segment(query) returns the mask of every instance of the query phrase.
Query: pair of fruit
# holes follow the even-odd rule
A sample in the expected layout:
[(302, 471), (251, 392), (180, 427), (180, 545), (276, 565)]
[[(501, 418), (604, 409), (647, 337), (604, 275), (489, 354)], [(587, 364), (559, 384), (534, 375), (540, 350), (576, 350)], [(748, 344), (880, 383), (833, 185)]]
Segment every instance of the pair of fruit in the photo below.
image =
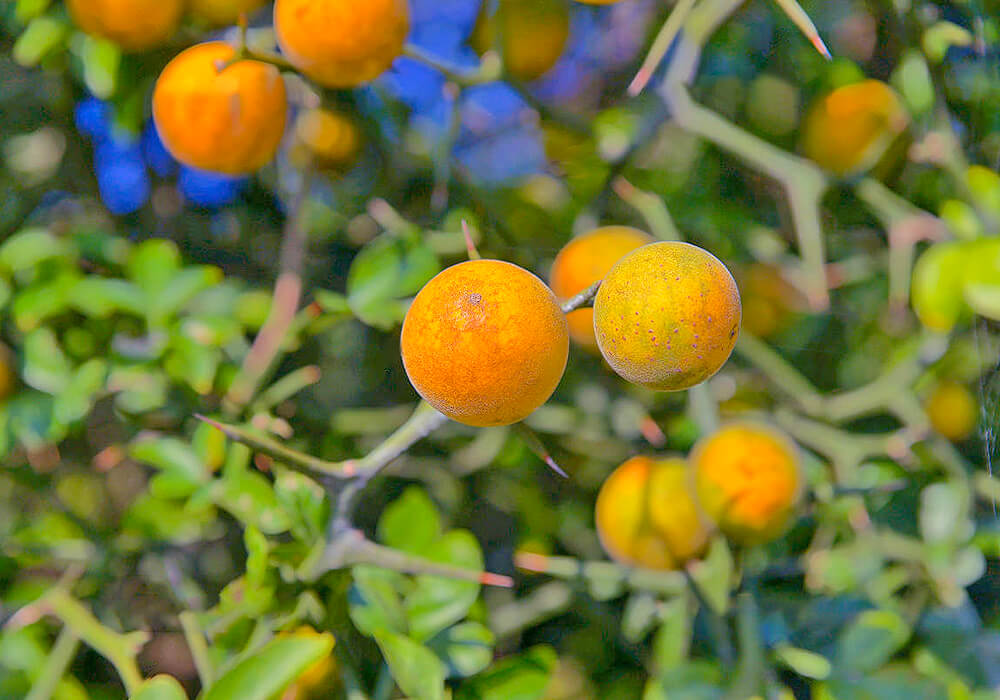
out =
[(797, 450), (791, 441), (775, 430), (759, 424), (744, 423), (727, 426), (700, 440), (687, 460), (681, 457), (654, 458), (639, 456), (624, 462), (603, 484), (596, 503), (595, 522), (602, 545), (612, 558), (624, 564), (664, 570), (676, 569), (703, 552), (715, 527), (736, 544), (749, 545), (766, 543), (781, 535), (791, 520), (803, 490)]
[[(499, 260), (473, 260), (450, 267), (431, 280), (418, 294), (405, 317), (401, 337), (402, 358), (408, 377), (419, 394), (441, 412), (459, 422), (477, 426), (505, 425), (524, 419), (552, 395), (565, 369), (571, 328), (553, 291), (529, 271)], [(725, 363), (734, 346), (740, 318), (740, 300), (734, 280), (723, 264), (705, 250), (685, 243), (647, 242), (621, 257), (624, 241), (649, 241), (645, 233), (619, 228), (600, 229), (571, 243), (557, 259), (554, 277), (562, 291), (604, 279), (594, 302), (593, 323), (594, 341), (611, 367), (626, 380), (657, 390), (681, 390), (706, 380)], [(587, 315), (573, 318), (574, 335), (589, 341), (579, 320)]]

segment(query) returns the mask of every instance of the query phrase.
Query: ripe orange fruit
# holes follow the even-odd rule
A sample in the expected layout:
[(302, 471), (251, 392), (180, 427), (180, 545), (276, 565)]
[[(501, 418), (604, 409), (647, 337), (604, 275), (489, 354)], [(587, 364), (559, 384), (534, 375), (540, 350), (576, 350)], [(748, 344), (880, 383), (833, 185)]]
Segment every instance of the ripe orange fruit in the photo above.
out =
[(238, 20), (241, 14), (249, 14), (258, 8), (264, 5), (267, 0), (188, 0), (190, 11), (193, 16), (204, 23), (214, 26), (225, 26), (235, 24)]
[(612, 558), (621, 563), (655, 569), (676, 569), (703, 551), (708, 541), (709, 528), (699, 511), (689, 489), (688, 465), (682, 457), (656, 459), (640, 456), (627, 461), (617, 468), (601, 487), (596, 503), (595, 520), (598, 534), (604, 548)]
[(494, 16), (487, 13), (488, 0), (483, 2), (482, 9), (470, 38), (471, 47), (480, 55), (493, 48), (499, 49), (503, 57), (505, 69), (511, 76), (524, 81), (535, 80), (552, 68), (564, 51), (569, 34), (569, 6), (567, 0), (499, 0)]
[(946, 380), (938, 383), (927, 398), (924, 405), (928, 417), (934, 429), (947, 439), (957, 442), (963, 441), (971, 436), (977, 425), (979, 410), (976, 400), (964, 385), (952, 380)]
[[(555, 294), (563, 301), (577, 294), (603, 278), (620, 258), (638, 247), (655, 241), (651, 236), (637, 229), (624, 226), (609, 226), (596, 229), (573, 239), (562, 248), (555, 259), (550, 274), (550, 284)], [(592, 308), (581, 308), (567, 315), (570, 335), (576, 341), (589, 349), (596, 349), (597, 343), (594, 331), (593, 312)]]
[(566, 365), (569, 339), (566, 320), (551, 290), (533, 274), (513, 264), (496, 260), (472, 260), (449, 267), (437, 275), (419, 292), (404, 319), (401, 337), (402, 360), (409, 379), (418, 393), (435, 408), (456, 421), (475, 426), (507, 425), (524, 419), (549, 398), (560, 381)]
[(789, 439), (773, 428), (751, 423), (733, 423), (700, 440), (693, 449), (689, 458), (693, 471), (693, 480), (696, 498), (704, 511), (732, 541), (742, 544), (757, 544), (773, 540), (785, 530), (801, 497), (803, 486), (797, 449)]
[(346, 114), (318, 108), (306, 111), (299, 115), (295, 124), (292, 152), (293, 160), (297, 162), (311, 162), (321, 167), (331, 169), (341, 169), (352, 165), (360, 149), (362, 136), (357, 124)]
[(290, 62), (307, 76), (327, 87), (353, 87), (369, 81), (383, 73), (402, 52), (409, 29), (409, 8), (406, 0), (276, 0), (274, 10), (274, 26), (279, 46)]
[(86, 33), (113, 41), (126, 51), (135, 52), (146, 50), (162, 44), (171, 38), (179, 23), (184, 6), (183, 0), (67, 0), (68, 9), (75, 23)]
[(623, 257), (605, 277), (594, 303), (594, 327), (598, 347), (608, 364), (626, 380), (652, 389), (673, 391), (689, 388), (709, 378), (726, 362), (736, 342), (741, 316), (740, 296), (735, 282), (725, 265), (707, 251), (689, 244), (677, 242), (657, 242), (640, 247)]
[(171, 60), (158, 79), (153, 92), (153, 115), (157, 130), (168, 151), (180, 162), (200, 169), (236, 175), (250, 173), (260, 168), (273, 158), (283, 134), (287, 108), (286, 92), (282, 77), (275, 66), (252, 60), (241, 60), (220, 72), (219, 67), (234, 56), (234, 49), (224, 42), (209, 42), (196, 45), (184, 51)]
[(811, 109), (805, 120), (802, 145), (804, 154), (823, 168), (838, 176), (844, 177), (859, 174), (875, 167), (906, 128), (910, 120), (901, 100), (891, 87), (877, 80), (868, 80), (838, 88), (819, 100)]

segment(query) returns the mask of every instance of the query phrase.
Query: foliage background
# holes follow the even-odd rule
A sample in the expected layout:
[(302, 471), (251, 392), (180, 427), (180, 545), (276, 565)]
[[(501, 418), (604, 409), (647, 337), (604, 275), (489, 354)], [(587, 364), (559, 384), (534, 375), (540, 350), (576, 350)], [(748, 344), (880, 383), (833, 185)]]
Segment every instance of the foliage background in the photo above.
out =
[[(183, 697), (169, 681), (140, 687), (140, 678), (167, 673), (193, 696), (207, 679), (225, 677), (203, 697), (455, 697), (460, 698), (991, 697), (1000, 686), (999, 487), (991, 472), (996, 424), (998, 273), (949, 334), (923, 330), (908, 301), (912, 260), (935, 240), (986, 238), (1000, 233), (1000, 7), (990, 2), (825, 1), (804, 3), (835, 57), (826, 62), (772, 2), (700, 1), (701, 14), (736, 12), (708, 41), (689, 94), (728, 122), (708, 122), (673, 90), (672, 72), (697, 46), (697, 27), (688, 26), (649, 90), (630, 100), (624, 91), (670, 7), (639, 0), (602, 8), (573, 6), (570, 46), (556, 68), (534, 84), (493, 83), (454, 90), (440, 71), (407, 58), (368, 88), (322, 96), (358, 116), (368, 139), (357, 164), (346, 173), (303, 178), (285, 152), (257, 177), (235, 181), (179, 168), (162, 150), (149, 123), (150, 86), (167, 59), (204, 34), (190, 24), (165, 48), (133, 57), (75, 31), (60, 3), (21, 0), (0, 4), (0, 325), (13, 388), (0, 407), (0, 698)], [(398, 324), (406, 302), (439, 268), (465, 257), (461, 220), (467, 220), (482, 252), (545, 274), (557, 250), (574, 234), (604, 223), (628, 224), (706, 246), (742, 277), (756, 261), (785, 273), (775, 292), (742, 287), (745, 304), (757, 294), (782, 320), (765, 341), (746, 331), (728, 367), (698, 392), (654, 395), (628, 386), (576, 348), (556, 396), (527, 422), (571, 478), (554, 476), (518, 431), (443, 425), (388, 466), (352, 506), (354, 523), (373, 540), (423, 558), (515, 577), (512, 590), (359, 565), (304, 576), (325, 541), (331, 508), (324, 481), (291, 470), (297, 461), (252, 452), (193, 418), (196, 413), (215, 416), (328, 461), (364, 456), (407, 420), (417, 402), (398, 360)], [(805, 448), (809, 497), (793, 530), (767, 547), (735, 552), (721, 539), (686, 576), (632, 571), (606, 562), (593, 529), (594, 494), (613, 467), (637, 452), (684, 452), (718, 420), (740, 415), (776, 422)], [(912, 113), (911, 146), (889, 172), (837, 182), (771, 147), (796, 152), (804, 109), (817, 95), (865, 76), (890, 81)], [(253, 397), (236, 395), (249, 347), (268, 316), (283, 240), (295, 225), (308, 232), (303, 304)], [(476, 2), (413, 0), (412, 44), (462, 73), (478, 64), (466, 41), (479, 8)], [(953, 445), (930, 428), (921, 401), (942, 377), (970, 386), (982, 410), (975, 434)], [(336, 635), (335, 666), (317, 687), (285, 686), (328, 649), (328, 638), (291, 632), (305, 625)], [(829, 266), (817, 274), (797, 199), (812, 196)], [(268, 44), (267, 12), (251, 22), (251, 39)], [(828, 308), (816, 288), (826, 276), (835, 283)], [(293, 80), (293, 95), (304, 105), (316, 98)]]

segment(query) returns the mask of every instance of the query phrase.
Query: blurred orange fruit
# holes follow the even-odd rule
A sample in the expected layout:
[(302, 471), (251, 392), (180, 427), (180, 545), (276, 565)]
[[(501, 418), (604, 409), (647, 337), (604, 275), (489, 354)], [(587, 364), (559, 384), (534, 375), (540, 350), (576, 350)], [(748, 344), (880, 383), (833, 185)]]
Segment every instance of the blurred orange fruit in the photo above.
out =
[(418, 393), (439, 411), (459, 422), (475, 426), (507, 425), (524, 419), (549, 398), (562, 378), (567, 360), (569, 339), (566, 319), (552, 291), (533, 274), (513, 264), (496, 260), (472, 260), (449, 267), (433, 278), (415, 298), (404, 320), (401, 337), (402, 360), (409, 379)]
[(352, 87), (368, 82), (382, 74), (402, 52), (410, 24), (410, 15), (407, 0), (276, 0), (274, 8), (274, 26), (279, 46), (289, 61), (306, 76), (327, 87)]
[(706, 436), (695, 445), (689, 458), (693, 471), (693, 480), (696, 498), (707, 516), (734, 542), (740, 544), (757, 544), (771, 541), (784, 532), (796, 510), (803, 488), (798, 452), (794, 444), (780, 432), (770, 427), (752, 423), (734, 423)]
[(709, 527), (701, 515), (690, 491), (688, 465), (682, 457), (672, 457), (657, 459), (641, 456), (628, 460), (616, 469), (601, 487), (596, 503), (595, 520), (598, 534), (604, 548), (612, 558), (621, 563), (663, 570), (676, 569), (703, 551), (708, 541)]
[(498, 0), (496, 11), (492, 16), (487, 13), (488, 0), (485, 0), (470, 39), (470, 44), (480, 56), (492, 48), (498, 49), (503, 57), (506, 72), (517, 79), (525, 81), (535, 80), (552, 68), (564, 51), (569, 33), (569, 6), (567, 0)]
[(180, 162), (204, 170), (236, 175), (250, 173), (260, 168), (273, 158), (283, 134), (287, 108), (285, 85), (277, 67), (257, 61), (241, 60), (220, 71), (220, 67), (235, 56), (234, 49), (223, 41), (197, 44), (177, 55), (161, 73), (153, 91), (153, 115), (157, 130), (168, 151)]
[(959, 442), (969, 438), (977, 427), (979, 408), (977, 402), (966, 386), (953, 380), (945, 380), (938, 383), (927, 398), (924, 405), (928, 418), (936, 431), (951, 441)]
[(343, 169), (353, 164), (361, 147), (362, 135), (355, 121), (347, 115), (342, 113), (320, 108), (305, 111), (299, 115), (295, 123), (293, 149), (293, 160), (303, 163), (309, 161), (323, 168), (334, 169)]
[[(581, 292), (603, 278), (624, 255), (641, 246), (654, 241), (651, 236), (640, 230), (624, 226), (609, 226), (596, 229), (573, 239), (562, 248), (555, 259), (550, 274), (550, 283), (553, 291), (562, 302)], [(594, 328), (592, 308), (581, 308), (567, 315), (570, 334), (573, 339), (588, 349), (597, 349), (597, 343)]]
[(162, 44), (171, 38), (179, 24), (184, 6), (183, 0), (67, 0), (67, 6), (75, 23), (86, 33), (113, 41), (126, 51), (135, 52), (146, 50)]

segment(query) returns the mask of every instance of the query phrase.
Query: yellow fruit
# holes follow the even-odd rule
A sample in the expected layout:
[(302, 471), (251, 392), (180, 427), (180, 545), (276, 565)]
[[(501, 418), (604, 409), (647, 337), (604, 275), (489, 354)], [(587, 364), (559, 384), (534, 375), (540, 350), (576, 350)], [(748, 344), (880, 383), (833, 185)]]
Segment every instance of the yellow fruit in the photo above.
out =
[(744, 270), (740, 276), (740, 285), (742, 304), (742, 327), (754, 335), (765, 338), (785, 328), (791, 319), (794, 310), (803, 306), (804, 302), (799, 292), (785, 280), (778, 266), (761, 263), (754, 263)]
[(750, 423), (733, 423), (700, 440), (694, 447), (690, 456), (696, 498), (707, 516), (733, 541), (740, 544), (759, 544), (775, 539), (786, 529), (799, 502), (803, 485), (798, 453), (793, 443), (781, 433), (767, 426)]
[(979, 410), (976, 400), (964, 385), (954, 381), (940, 381), (934, 388), (925, 403), (925, 410), (933, 428), (947, 439), (957, 442), (962, 441), (970, 437), (976, 428)]
[(621, 563), (655, 569), (676, 569), (703, 551), (708, 541), (709, 530), (690, 492), (688, 466), (684, 459), (677, 457), (657, 459), (641, 456), (628, 460), (615, 470), (602, 486), (596, 502), (595, 519), (598, 534), (604, 548), (612, 558)]
[(494, 47), (502, 53), (506, 71), (515, 78), (526, 81), (535, 80), (552, 68), (564, 51), (569, 34), (569, 8), (567, 0), (498, 0), (496, 14), (490, 16), (487, 12), (488, 0), (484, 4), (470, 38), (470, 45), (481, 55)]
[(235, 24), (238, 20), (241, 14), (249, 14), (265, 4), (268, 0), (188, 0), (190, 10), (193, 16), (204, 23), (215, 26), (225, 26)]
[(310, 161), (324, 168), (337, 169), (345, 168), (353, 164), (361, 146), (361, 133), (356, 123), (348, 115), (319, 108), (303, 112), (296, 120), (294, 135), (293, 154), (296, 161)]
[(283, 134), (287, 108), (286, 90), (281, 75), (274, 66), (251, 60), (240, 60), (220, 72), (219, 68), (234, 56), (234, 48), (222, 42), (209, 42), (194, 46), (177, 55), (161, 73), (153, 92), (153, 115), (157, 130), (168, 151), (180, 162), (200, 169), (236, 175), (250, 173), (260, 168), (273, 158)]
[(676, 242), (657, 242), (640, 247), (622, 258), (605, 277), (594, 303), (594, 326), (598, 347), (608, 364), (626, 380), (652, 389), (673, 391), (689, 388), (709, 378), (726, 362), (736, 342), (741, 318), (740, 296), (735, 282), (725, 265), (707, 251), (689, 244)]
[(876, 80), (867, 80), (835, 89), (815, 104), (805, 119), (803, 138), (803, 151), (806, 156), (828, 171), (841, 177), (859, 174), (875, 167), (897, 139), (907, 129), (909, 117), (900, 98), (888, 85)]
[(172, 37), (179, 23), (184, 6), (183, 0), (67, 0), (68, 9), (75, 23), (86, 33), (113, 41), (126, 51), (138, 52), (163, 44)]
[(353, 87), (370, 81), (388, 69), (394, 60), (402, 54), (410, 23), (408, 0), (276, 0), (274, 10), (274, 27), (279, 46), (290, 62), (306, 75), (322, 85), (330, 87)]
[[(330, 688), (336, 684), (338, 679), (334, 676), (337, 666), (334, 654), (331, 652), (308, 667), (282, 695), (280, 700), (305, 700), (312, 697), (328, 697)], [(329, 636), (325, 633), (319, 633), (309, 625), (303, 625), (293, 632), (279, 633), (283, 637), (316, 637)]]
[[(563, 301), (576, 295), (604, 277), (621, 257), (635, 249), (654, 240), (651, 236), (637, 229), (623, 226), (606, 226), (576, 237), (560, 250), (553, 264), (550, 275), (550, 282), (553, 292)], [(597, 349), (597, 343), (594, 331), (593, 310), (588, 307), (571, 312), (567, 317), (571, 338), (589, 349)]]
[(401, 338), (403, 365), (416, 391), (439, 411), (459, 422), (475, 426), (507, 425), (524, 419), (551, 396), (562, 376), (567, 360), (569, 339), (566, 320), (551, 290), (532, 274), (516, 265), (496, 260), (472, 260), (455, 265), (439, 273), (417, 295), (404, 320)]

